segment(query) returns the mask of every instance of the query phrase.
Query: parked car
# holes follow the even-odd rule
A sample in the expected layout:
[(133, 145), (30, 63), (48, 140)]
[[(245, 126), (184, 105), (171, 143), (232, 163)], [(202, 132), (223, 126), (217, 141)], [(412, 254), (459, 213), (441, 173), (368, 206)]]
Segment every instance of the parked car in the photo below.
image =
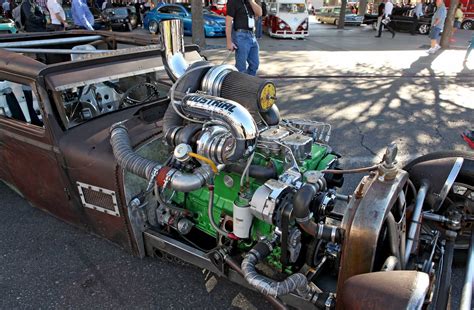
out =
[(314, 15), (315, 16), (320, 15), (321, 9), (323, 8), (315, 8), (313, 7), (311, 12), (313, 16)]
[(138, 14), (140, 13), (137, 13), (135, 6), (128, 6), (127, 8), (129, 11), (129, 20), (131, 25), (133, 29), (137, 28), (138, 24)]
[[(413, 14), (413, 9), (399, 8), (394, 8), (391, 18), (390, 26), (396, 31), (403, 32), (410, 32), (413, 26), (414, 20), (412, 16)], [(418, 33), (425, 35), (429, 33), (431, 26), (431, 22), (432, 14), (426, 16), (422, 16), (418, 21), (418, 25), (417, 29)], [(373, 14), (365, 14), (364, 17), (363, 23), (368, 25), (372, 25), (375, 30), (377, 21), (377, 15)]]
[(467, 19), (465, 18), (462, 23), (461, 26), (462, 29), (467, 30), (474, 30), (474, 19), (469, 19), (471, 18)]
[(102, 13), (103, 18), (108, 26), (113, 30), (122, 31), (132, 31), (133, 29), (130, 18), (130, 10), (126, 7), (114, 7), (105, 9)]
[(0, 34), (10, 34), (17, 33), (17, 29), (14, 21), (8, 18), (2, 17), (0, 15)]
[[(150, 31), (150, 33), (155, 34), (159, 32), (159, 26), (160, 21), (170, 19), (179, 19), (183, 21), (184, 33), (186, 35), (192, 35), (192, 24), (191, 5), (187, 4), (169, 4), (154, 9), (147, 13), (144, 18), (144, 27)], [(204, 22), (204, 30), (206, 36), (211, 37), (225, 36), (225, 18), (205, 9), (203, 12)]]
[[(461, 24), (461, 28), (465, 30), (474, 30), (474, 0), (460, 0), (459, 3), (461, 3), (461, 10), (463, 11), (464, 17), (464, 18)], [(445, 4), (449, 9), (450, 4), (450, 0), (445, 0)]]
[[(316, 13), (316, 19), (322, 23), (332, 24), (337, 26), (339, 22), (339, 18), (341, 7), (322, 7), (320, 11)], [(360, 26), (363, 21), (363, 17), (356, 14), (353, 14), (349, 8), (347, 8), (345, 14), (345, 25)]]
[(227, 4), (225, 3), (223, 4), (217, 4), (211, 5), (207, 8), (208, 10), (213, 12), (217, 14), (222, 16), (226, 16), (227, 14)]
[(305, 0), (271, 0), (267, 2), (267, 14), (263, 19), (263, 30), (268, 33), (270, 37), (281, 38), (293, 38), (291, 39), (303, 38), (309, 35), (309, 31), (308, 12)]

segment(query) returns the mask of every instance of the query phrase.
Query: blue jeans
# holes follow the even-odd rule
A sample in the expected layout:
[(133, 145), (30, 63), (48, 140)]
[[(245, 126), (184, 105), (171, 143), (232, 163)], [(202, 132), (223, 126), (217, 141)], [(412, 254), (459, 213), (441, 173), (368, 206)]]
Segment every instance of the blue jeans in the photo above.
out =
[(432, 27), (429, 34), (429, 38), (433, 40), (437, 40), (441, 37), (441, 33), (442, 29), (438, 27), (434, 26), (436, 27)]
[(256, 38), (259, 39), (262, 37), (262, 18), (261, 16), (257, 18), (256, 23)]
[(235, 58), (236, 62), (235, 65), (239, 72), (247, 73), (247, 74), (255, 76), (259, 66), (259, 46), (257, 41), (255, 37), (252, 33), (246, 32), (233, 32), (233, 43), (238, 47), (235, 51)]

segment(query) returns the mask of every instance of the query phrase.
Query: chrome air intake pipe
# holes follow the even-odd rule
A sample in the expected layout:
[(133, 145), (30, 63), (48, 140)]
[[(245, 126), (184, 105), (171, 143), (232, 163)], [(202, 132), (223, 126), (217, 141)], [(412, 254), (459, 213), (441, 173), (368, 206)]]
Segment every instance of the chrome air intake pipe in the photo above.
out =
[(217, 163), (225, 163), (234, 162), (246, 156), (248, 151), (251, 151), (255, 145), (258, 130), (255, 121), (247, 109), (238, 103), (233, 101), (217, 97), (205, 95), (190, 94), (184, 97), (178, 107), (184, 115), (205, 121), (209, 121), (215, 126), (204, 128), (198, 143), (198, 153), (210, 158)]
[(184, 56), (185, 52), (184, 48), (183, 27), (181, 20), (175, 19), (168, 20), (160, 21), (161, 44), (162, 58), (165, 68), (172, 81), (174, 82), (181, 76), (182, 76), (189, 66), (189, 65)]

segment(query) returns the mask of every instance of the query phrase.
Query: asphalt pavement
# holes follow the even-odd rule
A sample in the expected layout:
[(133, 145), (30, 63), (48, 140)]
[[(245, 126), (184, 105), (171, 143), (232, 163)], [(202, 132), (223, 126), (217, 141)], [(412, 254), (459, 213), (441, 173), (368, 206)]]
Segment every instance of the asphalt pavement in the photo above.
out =
[[(467, 39), (474, 33), (460, 30), (455, 48), (430, 55), (424, 53), (428, 40), (426, 36), (412, 36), (400, 33), (393, 40), (388, 36), (376, 39), (369, 27), (352, 27), (342, 31), (312, 22), (311, 36), (304, 40), (276, 40), (265, 37), (261, 42), (261, 75), (271, 77), (277, 85), (279, 106), (284, 116), (325, 121), (332, 125), (331, 145), (344, 156), (343, 162), (346, 167), (356, 167), (379, 161), (386, 145), (393, 141), (397, 142), (400, 148), (399, 162), (404, 163), (416, 156), (439, 150), (469, 150), (458, 134), (471, 125), (474, 118), (474, 58), (463, 63)], [(256, 293), (210, 275), (195, 267), (161, 259), (141, 259), (134, 257), (107, 241), (88, 234), (28, 205), (22, 198), (0, 182), (0, 309), (56, 308), (121, 309), (175, 308), (218, 309), (238, 308), (251, 309), (269, 307), (263, 298)], [(208, 39), (209, 48), (203, 52), (213, 61), (220, 63), (227, 56), (223, 39)], [(452, 282), (455, 286), (453, 302), (456, 309), (459, 299), (459, 289), (463, 279), (463, 269), (456, 269)], [(347, 179), (343, 192), (350, 192), (359, 181), (354, 177)]]

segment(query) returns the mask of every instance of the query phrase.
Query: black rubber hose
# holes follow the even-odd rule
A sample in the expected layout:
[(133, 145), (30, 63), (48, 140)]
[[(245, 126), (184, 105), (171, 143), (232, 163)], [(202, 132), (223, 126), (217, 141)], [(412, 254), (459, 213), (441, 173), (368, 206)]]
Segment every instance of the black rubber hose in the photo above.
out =
[(387, 217), (386, 220), (387, 229), (389, 246), (390, 246), (390, 250), (393, 256), (394, 256), (399, 260), (397, 261), (401, 261), (400, 251), (399, 244), (396, 222), (394, 217), (392, 213), (390, 212)]
[(315, 187), (313, 185), (305, 184), (298, 190), (294, 197), (293, 202), (293, 214), (297, 222), (305, 222), (310, 220), (310, 210), (309, 208), (312, 201), (317, 192)]
[(464, 161), (460, 171), (456, 179), (457, 182), (467, 184), (471, 184), (474, 179), (474, 152), (458, 151), (438, 151), (440, 152), (435, 152), (421, 156), (413, 160), (403, 167), (403, 171), (404, 170), (408, 171), (416, 165), (423, 162), (445, 158), (458, 157), (464, 158)]
[[(250, 165), (249, 170), (249, 176), (256, 179), (262, 180), (275, 179), (278, 177), (276, 169), (274, 166), (270, 167), (266, 167), (257, 165)], [(245, 169), (245, 164), (231, 164), (226, 166), (226, 168), (230, 171), (241, 174)]]
[(439, 159), (453, 157), (462, 157), (471, 161), (474, 161), (474, 152), (460, 151), (438, 151), (440, 152), (435, 152), (424, 155), (417, 158), (411, 161), (406, 165), (403, 168), (403, 170), (409, 170), (415, 165), (422, 162)]
[(297, 292), (298, 295), (305, 297), (310, 293), (310, 288), (308, 284), (308, 281), (305, 275), (301, 273), (295, 273), (291, 275), (284, 280), (279, 282), (262, 275), (256, 270), (256, 265), (267, 257), (271, 253), (272, 249), (270, 245), (264, 242), (259, 242), (248, 252), (243, 261), (241, 267), (245, 278), (250, 285), (251, 285), (264, 295), (276, 297), (288, 294), (292, 292)]
[(330, 225), (315, 223), (311, 218), (310, 206), (314, 197), (318, 191), (316, 187), (317, 185), (304, 184), (296, 193), (293, 200), (293, 214), (297, 223), (307, 233), (319, 239), (334, 242), (341, 243), (344, 235), (344, 232), (342, 228)]
[(117, 123), (111, 126), (110, 134), (111, 134), (110, 140), (115, 158), (120, 166), (130, 172), (148, 180), (150, 179), (154, 168), (162, 167), (159, 163), (145, 158), (137, 154), (132, 148), (127, 129), (122, 123)]
[(176, 112), (173, 108), (171, 102), (170, 102), (166, 111), (163, 117), (163, 132), (166, 140), (169, 144), (174, 146), (175, 142), (172, 136), (173, 132), (175, 131), (177, 127), (182, 127), (183, 125), (183, 120)]

